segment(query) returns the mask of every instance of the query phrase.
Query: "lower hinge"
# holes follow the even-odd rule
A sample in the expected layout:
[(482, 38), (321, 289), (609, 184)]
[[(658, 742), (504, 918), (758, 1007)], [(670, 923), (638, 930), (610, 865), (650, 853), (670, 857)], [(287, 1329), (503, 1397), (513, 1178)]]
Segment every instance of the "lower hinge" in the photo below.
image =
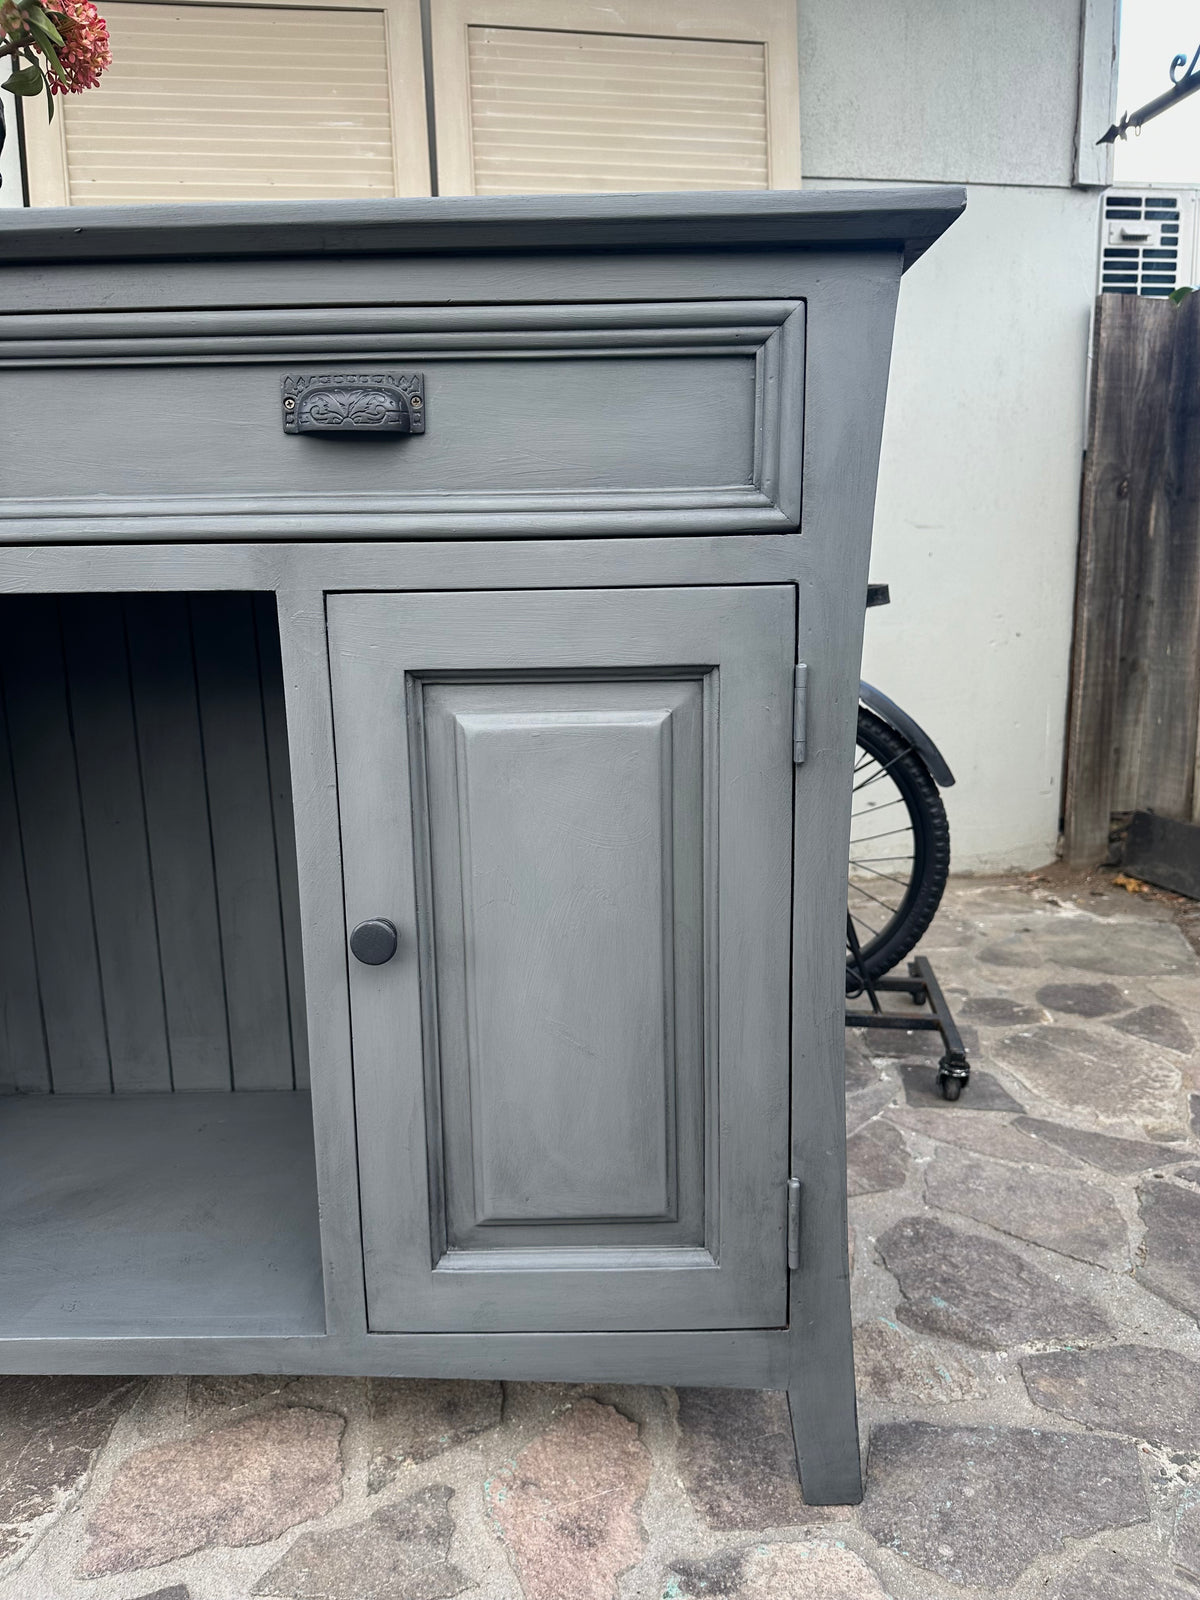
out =
[(798, 663), (794, 670), (793, 712), (793, 758), (795, 764), (801, 764), (806, 760), (807, 748), (807, 704), (808, 668), (805, 663)]
[(798, 1270), (800, 1263), (800, 1204), (801, 1184), (799, 1178), (791, 1177), (787, 1183), (787, 1264), (789, 1270)]

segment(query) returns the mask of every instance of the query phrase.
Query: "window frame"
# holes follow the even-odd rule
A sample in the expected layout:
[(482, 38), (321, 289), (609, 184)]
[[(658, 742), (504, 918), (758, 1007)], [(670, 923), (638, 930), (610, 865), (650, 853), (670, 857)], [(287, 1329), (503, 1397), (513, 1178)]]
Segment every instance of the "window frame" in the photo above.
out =
[(437, 140), (438, 193), (445, 195), (469, 195), (475, 193), (467, 31), (474, 26), (667, 38), (676, 36), (763, 44), (766, 62), (768, 189), (801, 187), (798, 17), (794, 0), (742, 0), (733, 8), (724, 0), (688, 0), (685, 7), (668, 0), (628, 0), (620, 6), (619, 25), (614, 25), (614, 8), (594, 0), (433, 0), (430, 10), (432, 72)]

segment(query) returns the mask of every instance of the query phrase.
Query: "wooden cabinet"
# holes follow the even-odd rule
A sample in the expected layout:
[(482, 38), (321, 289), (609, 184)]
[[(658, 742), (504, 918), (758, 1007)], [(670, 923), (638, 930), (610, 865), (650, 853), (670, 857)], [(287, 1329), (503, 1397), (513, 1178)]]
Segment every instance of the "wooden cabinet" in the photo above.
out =
[(712, 195), (0, 214), (0, 709), (0, 1371), (311, 1372), (743, 1385), (788, 1390), (805, 1495), (815, 1504), (860, 1493), (847, 1285), (841, 1027), (846, 840), (862, 610), (891, 324), (902, 269), (961, 208), (956, 190), (847, 194)]

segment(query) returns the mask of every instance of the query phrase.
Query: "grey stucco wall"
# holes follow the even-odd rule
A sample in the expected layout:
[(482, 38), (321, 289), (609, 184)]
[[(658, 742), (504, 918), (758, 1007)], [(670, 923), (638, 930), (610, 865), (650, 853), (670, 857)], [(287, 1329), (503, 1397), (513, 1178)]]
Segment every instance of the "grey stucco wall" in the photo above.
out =
[[(1073, 186), (1081, 41), (1100, 60), (1115, 9), (1071, 0), (1017, 0), (1002, 9), (944, 0), (898, 6), (885, 0), (798, 0), (805, 183), (818, 187), (885, 180), (965, 181), (968, 212), (936, 252), (912, 268), (902, 287), (877, 504), (873, 576), (892, 585), (893, 608), (869, 616), (863, 674), (901, 701), (940, 742), (960, 782), (946, 796), (959, 872), (1035, 866), (1052, 859), (1057, 835), (1072, 613), (1089, 328), (1096, 273), (1098, 191)], [(1085, 146), (1108, 107), (1094, 85), (1083, 115)]]

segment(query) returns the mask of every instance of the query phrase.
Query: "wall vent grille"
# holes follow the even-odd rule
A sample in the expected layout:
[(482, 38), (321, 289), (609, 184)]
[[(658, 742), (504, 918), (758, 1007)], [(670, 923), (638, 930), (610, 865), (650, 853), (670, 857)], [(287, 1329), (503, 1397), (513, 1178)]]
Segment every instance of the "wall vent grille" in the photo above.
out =
[(1200, 190), (1149, 190), (1115, 189), (1105, 194), (1103, 207), (1099, 280), (1099, 292), (1164, 297), (1181, 285), (1195, 285), (1196, 223)]

